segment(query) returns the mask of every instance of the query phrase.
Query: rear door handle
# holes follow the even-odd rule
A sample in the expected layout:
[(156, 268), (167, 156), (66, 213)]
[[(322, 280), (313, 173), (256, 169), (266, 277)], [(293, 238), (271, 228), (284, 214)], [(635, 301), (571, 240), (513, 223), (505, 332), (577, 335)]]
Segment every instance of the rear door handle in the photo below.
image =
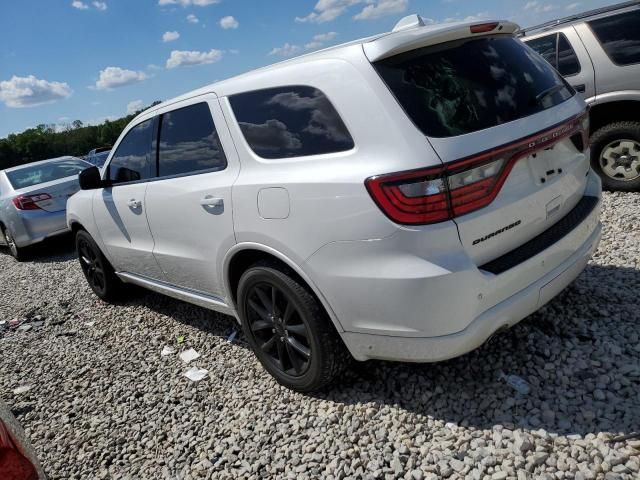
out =
[(223, 206), (224, 202), (222, 198), (211, 196), (213, 195), (207, 195), (200, 200), (200, 205), (205, 206), (212, 207), (216, 207)]
[(586, 89), (586, 85), (584, 84), (579, 84), (577, 85), (572, 85), (574, 89), (578, 92), (583, 93), (585, 93)]
[(139, 208), (142, 206), (142, 202), (138, 200), (132, 199), (127, 202), (127, 206), (130, 208), (135, 209)]

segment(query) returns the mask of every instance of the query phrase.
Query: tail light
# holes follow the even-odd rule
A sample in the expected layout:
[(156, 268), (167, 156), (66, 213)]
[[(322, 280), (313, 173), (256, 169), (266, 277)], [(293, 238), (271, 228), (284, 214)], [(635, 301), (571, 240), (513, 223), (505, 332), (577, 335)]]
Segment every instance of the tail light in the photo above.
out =
[(38, 480), (38, 474), (35, 467), (31, 462), (20, 450), (10, 433), (0, 420), (0, 474), (1, 478), (9, 480)]
[(51, 199), (50, 195), (46, 193), (43, 193), (35, 195), (21, 195), (12, 199), (13, 203), (16, 208), (20, 210), (36, 210), (41, 208), (36, 204), (39, 202)]
[(472, 157), (449, 163), (439, 167), (375, 176), (366, 180), (365, 184), (371, 196), (385, 214), (393, 221), (400, 224), (415, 225), (436, 223), (454, 218), (480, 209), (490, 204), (498, 194), (515, 163), (520, 159), (554, 144), (567, 137), (579, 134), (582, 140), (581, 152), (588, 143), (585, 129), (589, 126), (584, 114), (559, 126), (527, 138)]

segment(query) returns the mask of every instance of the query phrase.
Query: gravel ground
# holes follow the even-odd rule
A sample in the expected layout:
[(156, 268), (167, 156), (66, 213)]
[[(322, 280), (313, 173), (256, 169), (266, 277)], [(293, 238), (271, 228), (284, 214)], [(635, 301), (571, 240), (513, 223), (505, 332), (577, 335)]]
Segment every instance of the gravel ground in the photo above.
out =
[[(477, 351), (458, 359), (434, 365), (412, 365), (372, 362), (355, 366), (332, 390), (312, 396), (294, 393), (274, 383), (242, 342), (230, 344), (226, 339), (236, 326), (230, 318), (147, 292), (122, 305), (108, 305), (96, 300), (87, 287), (65, 239), (40, 247), (30, 262), (20, 264), (0, 253), (0, 320), (23, 319), (44, 320), (43, 326), (20, 332), (0, 331), (0, 395), (24, 425), (49, 476), (54, 479), (135, 478), (171, 479), (210, 478), (452, 478), (640, 479), (640, 438), (613, 442), (612, 437), (640, 431), (640, 312), (637, 292), (640, 286), (640, 194), (605, 194), (603, 241), (592, 263), (574, 284), (549, 305)], [(191, 363), (209, 370), (209, 377), (194, 384), (182, 375), (187, 369), (176, 355), (159, 355), (166, 343), (181, 349), (193, 347), (203, 356)], [(530, 384), (531, 392), (522, 397), (497, 376), (500, 371), (521, 376)], [(32, 385), (28, 392), (14, 395), (13, 388)]]

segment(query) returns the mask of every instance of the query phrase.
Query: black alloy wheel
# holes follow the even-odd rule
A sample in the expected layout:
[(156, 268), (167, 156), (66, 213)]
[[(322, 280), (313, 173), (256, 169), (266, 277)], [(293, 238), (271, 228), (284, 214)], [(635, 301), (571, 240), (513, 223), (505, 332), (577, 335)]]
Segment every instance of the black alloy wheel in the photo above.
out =
[(105, 301), (112, 301), (117, 299), (121, 296), (122, 290), (122, 281), (118, 278), (109, 262), (103, 254), (89, 233), (83, 230), (79, 230), (76, 235), (76, 248), (81, 268), (90, 287), (97, 296)]
[(286, 266), (274, 260), (263, 260), (248, 268), (241, 276), (237, 291), (237, 307), (245, 336), (261, 364), (279, 383), (291, 389), (301, 392), (317, 391), (330, 384), (350, 362), (352, 358), (319, 300), (302, 279)]
[(94, 249), (85, 237), (78, 239), (78, 254), (83, 272), (90, 286), (99, 296), (104, 293), (106, 285), (104, 266), (98, 253)]
[(260, 349), (279, 370), (288, 375), (296, 377), (302, 376), (308, 370), (312, 355), (312, 349), (308, 329), (293, 301), (287, 294), (273, 284), (259, 283), (250, 288), (246, 300), (246, 308), (249, 326)]

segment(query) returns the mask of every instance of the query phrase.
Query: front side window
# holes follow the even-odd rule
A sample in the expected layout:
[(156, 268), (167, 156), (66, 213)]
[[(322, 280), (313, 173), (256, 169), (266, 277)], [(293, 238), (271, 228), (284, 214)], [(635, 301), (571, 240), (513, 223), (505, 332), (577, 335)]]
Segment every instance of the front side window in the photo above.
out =
[(564, 34), (559, 33), (537, 38), (526, 42), (526, 44), (537, 52), (564, 76), (570, 76), (579, 73), (581, 69), (579, 61), (575, 52)]
[(6, 172), (7, 177), (13, 188), (16, 190), (77, 175), (82, 171), (91, 166), (89, 163), (78, 159), (67, 158), (25, 167), (18, 169)]
[(334, 153), (350, 150), (354, 147), (354, 142), (340, 116), (326, 96), (318, 89), (307, 86), (288, 86), (237, 94), (230, 97), (230, 103), (243, 134), (251, 149), (259, 156), (266, 159), (276, 159)]
[(626, 65), (640, 63), (640, 10), (635, 10), (618, 14), (595, 20), (588, 22), (598, 40), (611, 60), (618, 65)]
[(489, 128), (529, 116), (562, 103), (575, 94), (562, 77), (541, 57), (518, 40), (510, 36), (489, 37), (466, 39), (418, 49), (376, 62), (374, 66), (413, 122), (426, 135), (432, 137), (451, 137)]
[(109, 178), (113, 184), (137, 181), (149, 179), (153, 176), (151, 157), (152, 135), (152, 127), (153, 123), (151, 119), (139, 124), (131, 129), (120, 143), (109, 164)]
[(208, 104), (203, 102), (163, 114), (161, 120), (158, 150), (159, 154), (159, 177), (186, 174), (203, 171), (220, 170), (226, 168), (227, 162), (218, 137)]

